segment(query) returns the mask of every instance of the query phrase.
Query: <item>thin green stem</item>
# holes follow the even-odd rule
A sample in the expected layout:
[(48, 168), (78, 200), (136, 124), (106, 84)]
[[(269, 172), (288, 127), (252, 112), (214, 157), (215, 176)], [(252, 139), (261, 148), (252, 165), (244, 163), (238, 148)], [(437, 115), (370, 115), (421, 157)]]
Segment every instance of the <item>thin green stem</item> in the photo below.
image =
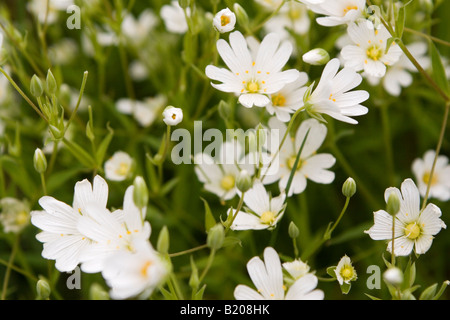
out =
[(76, 106), (69, 119), (65, 127), (65, 132), (67, 131), (71, 123), (74, 119), (80, 106), (82, 98), (83, 97), (86, 84), (88, 76), (88, 71), (85, 71), (83, 77), (82, 83), (78, 99)]
[(199, 283), (202, 283), (207, 273), (211, 267), (214, 260), (216, 251), (215, 249), (211, 249), (210, 252), (210, 254), (208, 258), (207, 263), (203, 271), (202, 272), (201, 276), (199, 278)]
[(208, 248), (207, 244), (203, 244), (205, 245), (202, 245), (189, 249), (174, 253), (170, 254), (169, 255), (170, 258), (182, 256), (188, 254)]
[(435, 42), (446, 46), (450, 46), (450, 42), (446, 41), (441, 39), (427, 34), (423, 32), (418, 31), (407, 27), (405, 27), (404, 30), (405, 31), (431, 40)]
[(43, 194), (46, 195), (47, 195), (47, 191), (46, 182), (45, 173), (41, 173), (40, 175), (42, 187), (43, 189)]
[(391, 247), (392, 245), (391, 252), (391, 263), (394, 267), (395, 265), (395, 258), (394, 249), (395, 231), (395, 217), (393, 214), (392, 219), (392, 238)]
[(392, 143), (390, 126), (388, 112), (386, 104), (384, 104), (380, 107), (381, 111), (382, 125), (383, 135), (385, 147), (387, 167), (390, 185), (395, 185), (395, 176), (394, 159), (392, 147)]
[(235, 213), (232, 217), (230, 221), (226, 221), (227, 225), (226, 223), (225, 235), (227, 233), (233, 224), (234, 221), (242, 208), (244, 201), (245, 192), (243, 192), (240, 199)]
[(329, 233), (329, 237), (330, 235), (330, 238), (332, 233), (339, 224), (347, 209), (350, 201), (350, 197), (346, 197), (346, 201), (342, 210), (338, 218), (331, 228), (330, 227)]
[(6, 298), (7, 293), (7, 289), (11, 272), (13, 265), (14, 260), (19, 246), (19, 239), (20, 239), (19, 235), (16, 235), (11, 253), (8, 263), (4, 278), (2, 290), (1, 300), (5, 300)]

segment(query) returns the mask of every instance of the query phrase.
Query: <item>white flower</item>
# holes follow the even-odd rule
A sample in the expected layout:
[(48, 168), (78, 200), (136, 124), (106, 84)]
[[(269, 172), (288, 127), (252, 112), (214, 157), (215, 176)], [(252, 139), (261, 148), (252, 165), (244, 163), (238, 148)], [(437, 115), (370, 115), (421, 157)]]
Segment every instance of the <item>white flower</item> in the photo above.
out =
[(110, 256), (106, 261), (102, 274), (108, 286), (111, 288), (110, 295), (112, 299), (128, 299), (138, 296), (142, 299), (148, 298), (157, 286), (162, 283), (169, 272), (168, 266), (161, 258), (158, 253), (154, 250), (149, 242), (140, 240), (134, 242), (135, 251), (120, 251)]
[(154, 28), (158, 22), (157, 18), (153, 12), (148, 8), (141, 13), (137, 19), (130, 13), (125, 16), (122, 22), (121, 29), (122, 27), (122, 32), (128, 40), (137, 45), (141, 44), (148, 38), (149, 34)]
[(350, 91), (359, 85), (362, 81), (362, 76), (352, 69), (346, 67), (339, 71), (340, 63), (336, 57), (328, 62), (324, 69), (318, 85), (308, 97), (305, 97), (306, 110), (313, 116), (316, 114), (326, 114), (337, 120), (353, 124), (359, 123), (350, 117), (363, 115), (367, 113), (368, 109), (360, 104), (369, 98), (368, 92), (363, 90)]
[(11, 197), (7, 197), (0, 200), (0, 222), (3, 226), (4, 232), (7, 233), (11, 232), (14, 233), (18, 233), (24, 229), (28, 225), (30, 221), (30, 206), (26, 201), (22, 201)]
[[(430, 186), (429, 197), (435, 198), (441, 201), (448, 201), (450, 198), (450, 167), (448, 158), (443, 155), (439, 155), (436, 164)], [(425, 153), (423, 158), (414, 159), (412, 166), (412, 170), (415, 176), (417, 185), (420, 193), (424, 198), (430, 180), (430, 175), (434, 160), (436, 154), (434, 150), (430, 150)]]
[(171, 126), (175, 126), (182, 122), (183, 118), (183, 113), (182, 109), (169, 106), (164, 110), (163, 115), (163, 120), (166, 125)]
[(327, 51), (321, 48), (317, 48), (309, 51), (302, 56), (303, 61), (309, 64), (314, 65), (322, 65), (327, 63), (330, 59), (330, 57)]
[(178, 1), (171, 1), (171, 5), (164, 5), (161, 9), (160, 14), (163, 20), (168, 31), (175, 33), (182, 34), (188, 31), (188, 24), (186, 20), (186, 16), (190, 16), (190, 8), (186, 8), (186, 15), (185, 14), (184, 10), (179, 5)]
[[(285, 203), (286, 195), (283, 193), (277, 197), (272, 198), (263, 185), (259, 180), (256, 180), (251, 188), (244, 195), (244, 202), (246, 206), (246, 211), (239, 211), (233, 223), (230, 228), (233, 230), (254, 230), (273, 229), (283, 216), (285, 209)], [(236, 210), (232, 209), (228, 213), (236, 216)]]
[[(423, 211), (420, 206), (420, 197), (418, 189), (411, 179), (406, 179), (401, 186), (401, 190), (392, 187), (385, 190), (385, 199), (386, 203), (391, 193), (396, 193), (400, 201), (400, 211), (395, 217), (394, 246), (394, 254), (397, 256), (408, 256), (414, 248), (415, 254), (423, 254), (427, 252), (431, 246), (434, 237), (442, 228), (446, 228), (445, 223), (440, 219), (441, 211), (436, 205), (429, 203)], [(374, 212), (374, 225), (366, 232), (374, 240), (390, 240), (387, 249), (390, 253), (392, 250), (392, 231), (393, 217), (383, 210)]]
[(111, 158), (106, 161), (104, 165), (105, 175), (106, 179), (113, 181), (123, 181), (127, 179), (131, 176), (133, 168), (133, 158), (130, 157), (130, 155), (122, 151), (116, 151)]
[(230, 9), (226, 8), (218, 12), (215, 16), (213, 20), (213, 25), (218, 32), (223, 33), (229, 32), (233, 30), (235, 26), (236, 22), (236, 16)]
[[(317, 183), (328, 184), (334, 181), (335, 176), (334, 172), (327, 170), (335, 164), (336, 160), (331, 154), (318, 154), (316, 153), (324, 141), (327, 134), (327, 127), (323, 124), (314, 119), (309, 119), (302, 122), (293, 139), (288, 136), (280, 151), (279, 158), (279, 167), (278, 174), (280, 190), (285, 190), (298, 153), (309, 129), (309, 134), (300, 156), (300, 160), (294, 174), (288, 196), (301, 193), (305, 190), (308, 179)], [(269, 119), (269, 128), (280, 130), (280, 137), (283, 137), (287, 129), (285, 124), (280, 122), (275, 118)]]
[(310, 6), (311, 10), (319, 14), (327, 15), (324, 17), (318, 17), (316, 20), (319, 25), (326, 26), (330, 27), (349, 23), (354, 22), (364, 17), (365, 6), (366, 2), (365, 0), (325, 0), (315, 5)]
[(88, 209), (90, 203), (95, 203), (98, 207), (105, 208), (107, 203), (108, 193), (108, 186), (105, 180), (99, 176), (95, 176), (93, 186), (87, 179), (76, 183), (75, 187), (73, 207), (46, 195), (38, 201), (44, 211), (35, 211), (31, 212), (31, 223), (43, 231), (35, 237), (44, 244), (44, 248), (42, 252), (42, 256), (47, 259), (56, 261), (55, 267), (62, 272), (68, 272), (74, 270), (80, 261), (80, 254), (84, 249), (92, 244), (92, 241), (79, 231), (77, 227), (78, 222), (81, 217), (91, 214)]
[(343, 285), (345, 283), (349, 285), (350, 281), (355, 281), (357, 278), (357, 274), (353, 266), (350, 258), (346, 255), (342, 257), (337, 266), (335, 270), (336, 277), (340, 285)]
[(300, 260), (301, 259), (296, 259), (296, 260), (289, 262), (287, 262), (283, 263), (283, 267), (295, 281), (306, 275), (309, 274), (310, 270), (310, 266), (306, 263)]
[(129, 72), (132, 79), (137, 82), (142, 81), (147, 79), (149, 75), (149, 71), (147, 67), (143, 62), (138, 60), (133, 60), (135, 61), (130, 62), (129, 68)]
[(386, 270), (383, 274), (383, 279), (388, 283), (392, 285), (400, 285), (403, 281), (404, 277), (402, 272), (399, 268), (395, 267), (390, 267), (390, 268)]
[(266, 108), (270, 115), (274, 115), (275, 114), (278, 119), (283, 122), (289, 122), (292, 114), (304, 105), (303, 100), (304, 95), (307, 89), (306, 84), (308, 80), (307, 73), (301, 72), (297, 80), (284, 86), (281, 90), (275, 93), (270, 95), (270, 101)]
[(387, 41), (392, 36), (382, 24), (377, 30), (370, 21), (361, 21), (363, 22), (350, 24), (347, 30), (349, 36), (353, 43), (344, 47), (341, 52), (342, 57), (345, 62), (345, 66), (360, 71), (364, 70), (366, 74), (376, 77), (383, 77), (386, 72), (386, 66), (390, 66), (397, 62), (403, 52), (394, 41), (386, 53)]
[(151, 227), (148, 221), (145, 221), (146, 207), (141, 210), (135, 205), (133, 198), (134, 186), (129, 186), (125, 193), (123, 208), (112, 212), (105, 208), (93, 202), (89, 202), (86, 206), (86, 210), (87, 214), (79, 218), (77, 222), (77, 228), (81, 234), (90, 239), (91, 245), (80, 254), (80, 259), (82, 270), (89, 273), (101, 272), (107, 264), (105, 261), (112, 255), (120, 251), (128, 251), (132, 252), (135, 250), (134, 245), (134, 240), (148, 240), (151, 233)]
[(288, 83), (294, 82), (299, 77), (299, 71), (293, 69), (285, 71), (280, 71), (287, 62), (292, 52), (292, 45), (288, 42), (280, 43), (279, 35), (272, 33), (266, 36), (261, 43), (257, 52), (252, 55), (249, 49), (247, 41), (238, 30), (230, 34), (230, 45), (224, 39), (219, 39), (217, 43), (217, 49), (223, 60), (230, 70), (210, 65), (206, 67), (205, 73), (210, 79), (221, 82), (220, 84), (211, 83), (213, 87), (221, 91), (233, 93), (239, 96), (239, 102), (245, 107), (250, 108), (254, 106), (263, 107), (270, 103), (270, 99), (268, 95), (276, 93), (280, 90)]
[[(49, 0), (51, 1), (43, 0), (33, 0), (27, 3), (27, 9), (37, 17), (40, 23), (43, 23), (52, 24), (57, 21), (59, 11), (66, 11), (70, 6), (74, 4), (73, 0)], [(48, 4), (48, 13), (47, 10), (47, 2)]]
[(237, 189), (235, 183), (240, 171), (237, 165), (243, 154), (243, 152), (238, 143), (226, 142), (225, 141), (218, 152), (219, 153), (214, 160), (209, 154), (203, 153), (198, 154), (194, 156), (195, 170), (196, 174), (200, 182), (204, 183), (204, 188), (208, 191), (215, 194), (223, 200), (231, 200), (237, 193)]
[(147, 98), (141, 101), (134, 100), (126, 98), (120, 99), (116, 102), (116, 107), (120, 113), (126, 114), (133, 115), (134, 119), (143, 127), (147, 127), (151, 125), (155, 120), (158, 116), (161, 109), (166, 105), (167, 99), (164, 95), (158, 95), (154, 97)]
[(256, 0), (254, 1), (261, 5), (265, 8), (269, 10), (274, 10), (278, 8), (281, 4), (284, 1), (282, 0)]
[(283, 274), (280, 259), (276, 251), (272, 247), (267, 247), (264, 251), (264, 262), (258, 257), (254, 257), (248, 262), (247, 267), (248, 272), (257, 290), (257, 291), (245, 285), (239, 285), (235, 288), (234, 295), (237, 300), (323, 300), (324, 296), (323, 290), (316, 289), (318, 281), (317, 277), (311, 274), (305, 275), (293, 283), (285, 293), (286, 288), (283, 282)]

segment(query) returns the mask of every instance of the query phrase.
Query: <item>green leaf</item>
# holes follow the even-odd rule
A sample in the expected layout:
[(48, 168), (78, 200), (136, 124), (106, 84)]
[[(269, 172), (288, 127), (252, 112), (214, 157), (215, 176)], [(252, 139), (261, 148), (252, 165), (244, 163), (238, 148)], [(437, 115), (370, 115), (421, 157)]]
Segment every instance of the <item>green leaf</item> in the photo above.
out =
[(403, 34), (405, 24), (406, 14), (405, 6), (404, 5), (400, 7), (397, 18), (395, 22), (395, 30), (397, 37), (401, 39)]
[(307, 131), (297, 155), (296, 158), (295, 162), (290, 174), (285, 191), (288, 196), (290, 188), (293, 180), (293, 178), (297, 169), (298, 165), (300, 161), (300, 157), (305, 144), (310, 132), (310, 129), (307, 130), (309, 131)]
[(340, 285), (341, 290), (342, 294), (347, 294), (349, 293), (351, 288), (351, 284), (349, 282), (348, 284), (344, 282), (342, 285)]
[(429, 41), (429, 45), (432, 65), (433, 73), (432, 71), (432, 76), (438, 86), (448, 95), (450, 94), (450, 89), (449, 82), (446, 76), (445, 68), (438, 50), (432, 41)]
[(110, 144), (114, 134), (114, 130), (109, 127), (109, 123), (107, 126), (107, 128), (109, 132), (100, 144), (98, 148), (97, 147), (96, 158), (98, 164), (102, 164), (106, 154), (108, 148)]
[(217, 224), (217, 223), (213, 215), (209, 205), (207, 201), (203, 198), (200, 199), (204, 202), (205, 210), (205, 231), (208, 232), (211, 228)]
[(160, 195), (163, 196), (167, 195), (178, 183), (180, 179), (179, 177), (176, 177), (170, 180), (162, 186)]
[(225, 237), (224, 242), (222, 246), (223, 247), (225, 247), (237, 245), (242, 246), (242, 244), (241, 239), (240, 239), (236, 237)]
[(366, 293), (364, 294), (372, 300), (383, 300), (379, 298), (368, 294)]
[(85, 151), (84, 149), (74, 142), (72, 142), (66, 139), (62, 139), (63, 143), (67, 146), (67, 148), (77, 160), (81, 162), (84, 166), (88, 168), (92, 168), (96, 166), (96, 162), (95, 161), (90, 154)]
[(205, 286), (204, 284), (200, 290), (198, 290), (198, 291), (194, 296), (194, 300), (203, 300), (203, 298), (204, 292), (206, 288), (206, 283)]
[(419, 298), (419, 300), (432, 300), (436, 293), (437, 288), (438, 284), (439, 283), (435, 283), (427, 288), (423, 291)]
[(334, 279), (336, 279), (336, 274), (335, 272), (336, 266), (330, 266), (332, 267), (328, 267), (326, 271), (328, 275), (329, 275)]

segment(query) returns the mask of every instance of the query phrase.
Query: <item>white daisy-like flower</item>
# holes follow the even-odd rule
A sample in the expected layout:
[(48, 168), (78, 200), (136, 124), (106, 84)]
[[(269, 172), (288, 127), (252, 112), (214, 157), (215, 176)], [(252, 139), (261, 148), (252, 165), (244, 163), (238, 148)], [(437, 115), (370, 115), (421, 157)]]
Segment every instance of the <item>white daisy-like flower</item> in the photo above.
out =
[(131, 43), (138, 45), (142, 44), (148, 37), (150, 32), (154, 29), (158, 22), (156, 15), (149, 9), (145, 9), (136, 19), (130, 12), (125, 16), (122, 22), (121, 28), (124, 35)]
[[(317, 155), (317, 151), (323, 143), (327, 134), (327, 127), (315, 119), (309, 119), (302, 122), (294, 138), (288, 136), (279, 153), (279, 168), (278, 173), (280, 190), (285, 190), (287, 186), (290, 175), (295, 163), (298, 152), (309, 129), (309, 135), (305, 142), (300, 156), (300, 160), (294, 174), (288, 196), (301, 193), (306, 189), (308, 179), (317, 183), (328, 184), (334, 181), (335, 175), (333, 171), (327, 170), (335, 164), (336, 160), (331, 154), (323, 153)], [(280, 137), (283, 137), (287, 129), (286, 125), (275, 118), (269, 119), (269, 127), (272, 129), (278, 129), (280, 133)]]
[(177, 1), (173, 0), (170, 4), (162, 6), (160, 13), (163, 20), (168, 31), (173, 33), (182, 34), (188, 32), (188, 24), (186, 19), (186, 15), (190, 16), (190, 8), (186, 8), (186, 14)]
[(236, 16), (229, 8), (225, 8), (217, 13), (214, 18), (213, 21), (213, 25), (216, 30), (221, 33), (224, 33), (232, 31), (235, 27), (236, 21)]
[(369, 75), (376, 77), (383, 77), (386, 72), (386, 66), (390, 66), (397, 62), (402, 54), (401, 48), (394, 42), (393, 42), (386, 53), (387, 41), (391, 36), (387, 29), (381, 24), (378, 29), (374, 27), (372, 23), (366, 20), (358, 23), (354, 23), (350, 24), (347, 30), (349, 36), (353, 43), (344, 47), (341, 52), (342, 57), (345, 62), (345, 67), (349, 67), (359, 71), (363, 71)]
[(304, 105), (303, 98), (305, 93), (307, 89), (306, 84), (308, 80), (307, 73), (301, 72), (297, 80), (284, 86), (281, 90), (271, 95), (270, 96), (270, 103), (266, 106), (266, 110), (268, 111), (271, 116), (275, 114), (278, 119), (283, 122), (289, 122), (293, 113), (294, 113)]
[(324, 293), (321, 289), (316, 289), (318, 282), (317, 277), (312, 274), (308, 274), (295, 281), (285, 293), (286, 287), (283, 280), (282, 266), (277, 252), (272, 247), (267, 247), (264, 251), (264, 262), (258, 257), (254, 257), (247, 263), (247, 269), (251, 279), (257, 290), (257, 291), (245, 285), (239, 285), (235, 288), (234, 295), (237, 300), (324, 300)]
[(178, 108), (172, 106), (166, 107), (163, 113), (163, 120), (166, 125), (171, 126), (175, 126), (182, 122), (183, 118), (183, 112), (181, 108)]
[(9, 197), (5, 197), (0, 200), (0, 224), (2, 224), (4, 232), (7, 233), (11, 232), (14, 233), (18, 233), (22, 231), (30, 222), (30, 207), (28, 203), (24, 201), (14, 198)]
[(133, 171), (134, 163), (133, 159), (130, 155), (125, 152), (121, 151), (116, 151), (111, 158), (106, 161), (104, 165), (105, 175), (106, 179), (113, 181), (123, 181), (131, 177)]
[(204, 153), (198, 154), (194, 156), (195, 171), (199, 181), (203, 183), (205, 190), (215, 194), (223, 200), (229, 200), (236, 196), (237, 192), (236, 184), (236, 180), (240, 172), (240, 170), (237, 164), (243, 156), (243, 151), (238, 143), (228, 142), (224, 142), (215, 159), (211, 155)]
[(239, 97), (239, 102), (245, 107), (250, 108), (254, 106), (263, 107), (270, 103), (269, 95), (273, 94), (281, 90), (286, 84), (294, 82), (299, 76), (299, 71), (293, 69), (285, 71), (281, 71), (291, 56), (292, 50), (292, 45), (288, 42), (281, 43), (278, 35), (274, 33), (268, 34), (263, 40), (259, 46), (258, 50), (255, 54), (249, 50), (249, 45), (244, 37), (238, 30), (230, 34), (230, 45), (224, 39), (219, 39), (217, 43), (217, 50), (225, 63), (229, 69), (221, 68), (211, 65), (207, 66), (205, 71), (207, 76), (212, 80), (222, 82), (219, 84), (212, 82), (212, 86), (220, 91), (233, 93)]
[(108, 286), (111, 288), (110, 295), (112, 299), (121, 300), (137, 297), (141, 299), (147, 299), (164, 280), (170, 271), (168, 266), (148, 241), (139, 240), (133, 242), (134, 251), (120, 251), (107, 258), (102, 274)]
[(350, 284), (350, 281), (355, 281), (357, 278), (357, 274), (353, 266), (350, 258), (346, 255), (342, 257), (337, 266), (335, 270), (336, 277), (340, 285), (346, 284)]
[(318, 17), (316, 20), (319, 25), (330, 27), (351, 23), (356, 21), (359, 19), (364, 18), (364, 16), (366, 5), (366, 0), (325, 0), (314, 5), (310, 5), (310, 9), (314, 12), (320, 14), (325, 15), (325, 17)]
[(427, 188), (431, 178), (431, 184), (429, 192), (429, 197), (437, 199), (444, 202), (450, 200), (450, 166), (448, 157), (444, 155), (439, 155), (437, 159), (434, 171), (432, 178), (431, 175), (431, 171), (434, 161), (436, 153), (434, 150), (429, 150), (424, 154), (423, 158), (418, 158), (413, 161), (412, 166), (412, 170), (415, 176), (417, 185), (420, 193), (424, 198)]
[[(421, 211), (419, 191), (412, 179), (406, 179), (401, 186), (401, 190), (392, 187), (385, 190), (385, 201), (387, 201), (391, 193), (396, 193), (400, 201), (400, 211), (395, 217), (394, 246), (394, 254), (397, 256), (407, 256), (414, 250), (416, 254), (423, 254), (427, 252), (431, 246), (435, 235), (439, 233), (442, 228), (446, 228), (445, 223), (440, 219), (441, 213), (440, 208), (433, 204), (428, 204), (424, 210)], [(388, 244), (387, 251), (392, 252), (392, 235), (393, 217), (383, 210), (374, 212), (374, 225), (366, 232), (374, 240), (390, 240)]]
[(116, 102), (116, 107), (118, 111), (124, 114), (132, 115), (137, 122), (143, 127), (147, 127), (151, 125), (159, 115), (161, 109), (165, 106), (167, 102), (167, 98), (163, 95), (158, 95), (154, 97), (150, 97), (140, 101), (126, 98), (120, 99)]
[(340, 64), (339, 59), (335, 58), (328, 62), (324, 69), (319, 82), (317, 86), (314, 90), (305, 100), (306, 110), (313, 116), (316, 114), (326, 114), (337, 120), (353, 124), (359, 123), (351, 117), (356, 116), (360, 116), (368, 113), (368, 109), (360, 104), (369, 98), (369, 93), (364, 90), (360, 90), (350, 91), (359, 85), (362, 81), (361, 75), (356, 72), (351, 68), (346, 67), (339, 71)]
[(254, 230), (273, 229), (281, 219), (285, 211), (285, 203), (286, 195), (283, 193), (276, 197), (272, 197), (266, 190), (263, 184), (258, 180), (256, 180), (251, 188), (244, 195), (244, 202), (246, 206), (245, 211), (240, 211), (236, 214), (236, 210), (229, 210), (228, 214), (237, 215), (230, 228), (233, 230)]
[(112, 255), (119, 251), (128, 251), (133, 252), (135, 249), (133, 244), (135, 240), (148, 240), (151, 233), (151, 226), (148, 221), (145, 221), (146, 207), (141, 210), (135, 205), (133, 198), (134, 186), (129, 186), (126, 191), (124, 198), (123, 209), (119, 209), (113, 212), (93, 202), (89, 202), (86, 206), (87, 214), (78, 219), (77, 224), (77, 228), (80, 233), (91, 240), (91, 245), (80, 254), (81, 267), (84, 272), (92, 273), (101, 272), (107, 264), (105, 261)]
[(77, 227), (79, 219), (84, 216), (88, 216), (96, 212), (88, 212), (89, 203), (94, 203), (101, 208), (106, 208), (108, 193), (108, 186), (105, 180), (99, 176), (95, 176), (93, 186), (87, 179), (76, 183), (74, 193), (74, 199), (72, 207), (49, 196), (42, 197), (38, 202), (45, 211), (35, 211), (31, 212), (31, 223), (43, 231), (36, 236), (38, 241), (42, 242), (44, 248), (42, 252), (42, 256), (47, 259), (56, 261), (55, 266), (60, 272), (68, 272), (74, 270), (80, 261), (80, 256), (83, 250), (92, 244), (92, 240), (87, 237), (79, 231)]
[[(33, 0), (27, 3), (27, 9), (38, 18), (39, 22), (42, 23), (46, 22), (47, 24), (51, 24), (55, 23), (58, 18), (59, 11), (66, 11), (70, 6), (74, 4), (74, 0), (49, 0), (51, 1), (43, 0)], [(48, 3), (48, 13), (47, 10), (47, 1)]]

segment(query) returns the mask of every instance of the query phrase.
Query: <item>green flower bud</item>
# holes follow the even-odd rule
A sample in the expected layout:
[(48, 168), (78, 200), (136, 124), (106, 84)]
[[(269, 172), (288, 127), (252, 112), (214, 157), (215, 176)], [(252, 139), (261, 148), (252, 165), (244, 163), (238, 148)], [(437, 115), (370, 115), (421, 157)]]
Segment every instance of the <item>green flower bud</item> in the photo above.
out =
[(30, 90), (32, 95), (37, 98), (41, 97), (43, 95), (44, 89), (42, 83), (42, 82), (38, 76), (36, 75), (34, 75), (31, 80), (30, 86)]
[(178, 0), (178, 2), (181, 8), (185, 9), (189, 7), (190, 1), (188, 0)]
[(37, 172), (41, 174), (45, 172), (47, 169), (47, 161), (45, 155), (42, 151), (41, 149), (37, 148), (35, 151), (33, 159), (34, 167)]
[(330, 59), (330, 57), (327, 51), (321, 48), (318, 48), (311, 50), (303, 55), (302, 57), (303, 61), (309, 64), (313, 65), (317, 65), (317, 66), (326, 64)]
[(356, 184), (353, 178), (349, 177), (344, 183), (342, 188), (342, 192), (345, 197), (349, 198), (353, 196), (356, 192)]
[(51, 289), (49, 284), (46, 280), (42, 279), (37, 282), (36, 287), (37, 295), (37, 299), (42, 300), (48, 300), (51, 293)]
[(386, 210), (389, 214), (394, 216), (395, 215), (399, 212), (400, 208), (400, 200), (397, 195), (396, 193), (392, 192), (389, 196), (387, 202)]
[(160, 232), (157, 243), (157, 251), (161, 253), (162, 254), (167, 254), (169, 250), (170, 243), (169, 232), (167, 227), (165, 225)]
[(53, 74), (49, 68), (47, 75), (46, 82), (46, 84), (48, 93), (52, 95), (55, 94), (56, 94), (58, 88), (56, 80)]
[(221, 224), (217, 224), (209, 230), (207, 238), (207, 243), (208, 247), (214, 250), (216, 250), (220, 249), (223, 245), (225, 237), (225, 234), (223, 226)]
[(241, 192), (245, 192), (249, 190), (252, 186), (253, 183), (250, 175), (246, 170), (242, 170), (238, 176), (236, 180), (236, 185), (237, 189), (241, 191)]
[(248, 15), (243, 7), (238, 4), (239, 3), (234, 3), (233, 8), (233, 10), (236, 15), (237, 21), (245, 28), (247, 28), (249, 24), (249, 19)]
[(148, 189), (146, 184), (143, 178), (139, 176), (135, 178), (133, 185), (134, 185), (133, 200), (136, 206), (141, 209), (147, 206), (149, 199)]
[(296, 226), (294, 222), (291, 222), (288, 229), (288, 233), (291, 239), (296, 239), (299, 235), (299, 230), (297, 226)]
[(93, 283), (90, 288), (89, 295), (90, 296), (90, 300), (109, 300), (109, 295), (107, 291), (99, 284), (97, 283)]

